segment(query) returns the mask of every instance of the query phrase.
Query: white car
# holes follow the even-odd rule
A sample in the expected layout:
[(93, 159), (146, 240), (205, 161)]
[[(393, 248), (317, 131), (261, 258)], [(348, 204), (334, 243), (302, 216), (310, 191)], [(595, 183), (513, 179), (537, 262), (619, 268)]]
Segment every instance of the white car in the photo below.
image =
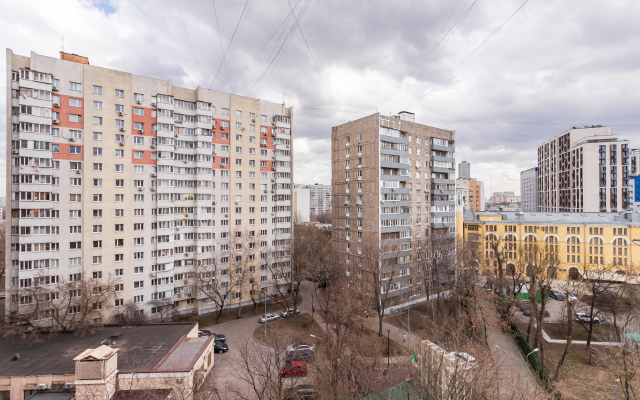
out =
[(300, 310), (295, 309), (295, 313), (294, 312), (293, 308), (288, 308), (290, 309), (283, 310), (281, 311), (280, 316), (283, 318), (287, 318), (288, 316), (292, 316), (295, 314), (299, 314), (298, 315), (300, 314)]
[(307, 351), (311, 351), (312, 353), (315, 349), (315, 346), (311, 344), (304, 342), (300, 342), (288, 346), (287, 348), (287, 352)]
[(463, 352), (455, 352), (451, 354), (453, 354), (458, 358), (466, 362), (471, 366), (475, 366), (476, 364), (476, 358), (467, 353)]
[(590, 315), (587, 313), (576, 313), (575, 315), (575, 319), (580, 322), (587, 323), (589, 323), (592, 319), (594, 324), (599, 324), (600, 322), (599, 318), (597, 317), (593, 317), (593, 320)]
[(263, 315), (259, 317), (259, 322), (262, 323), (274, 321), (279, 319), (280, 317), (277, 315), (270, 313), (266, 314), (263, 314)]

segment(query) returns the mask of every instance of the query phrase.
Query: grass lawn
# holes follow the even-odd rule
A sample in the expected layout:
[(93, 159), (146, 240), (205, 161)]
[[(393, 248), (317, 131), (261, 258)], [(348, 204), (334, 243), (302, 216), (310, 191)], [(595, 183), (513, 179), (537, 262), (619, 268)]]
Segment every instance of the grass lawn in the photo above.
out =
[[(598, 324), (593, 326), (593, 331), (592, 342), (604, 342), (615, 341), (615, 328), (611, 325)], [(543, 326), (543, 330), (548, 334), (551, 339), (556, 339), (565, 340), (566, 338), (567, 323), (559, 324), (544, 323)], [(586, 341), (588, 337), (588, 329), (589, 327), (586, 323), (584, 328), (580, 323), (574, 321), (572, 336), (572, 340)]]

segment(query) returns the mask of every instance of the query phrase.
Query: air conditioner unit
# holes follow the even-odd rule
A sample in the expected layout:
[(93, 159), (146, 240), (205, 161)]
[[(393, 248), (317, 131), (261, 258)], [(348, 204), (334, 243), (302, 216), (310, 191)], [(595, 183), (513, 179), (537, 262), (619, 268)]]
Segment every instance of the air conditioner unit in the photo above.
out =
[(136, 104), (141, 104), (141, 102), (142, 101), (138, 100), (137, 99)]
[(120, 129), (119, 130), (123, 132), (125, 131), (124, 127), (120, 127)]
[(189, 214), (185, 213), (185, 217), (189, 217)]
[(275, 190), (271, 190), (271, 193), (275, 193)]
[(144, 130), (143, 129), (139, 129), (138, 132), (138, 133), (143, 134), (144, 132)]
[(118, 112), (118, 116), (123, 116), (123, 112)]
[(155, 173), (151, 173), (152, 178), (153, 177), (156, 177), (157, 174)]
[(175, 120), (175, 124), (182, 124), (182, 121), (180, 120)]
[(16, 149), (14, 149), (10, 152), (12, 152), (12, 154), (17, 154), (20, 152)]
[(189, 161), (185, 160), (182, 162), (186, 163)]
[(252, 122), (256, 122), (256, 119), (254, 118), (253, 117)]
[(152, 144), (151, 146), (150, 144), (150, 148), (152, 149), (155, 149), (156, 147), (156, 146)]
[(273, 154), (271, 158), (274, 159), (277, 157), (274, 155)]
[(267, 190), (263, 190), (264, 193), (267, 193)]
[(274, 132), (276, 131), (272, 132), (272, 137), (276, 137), (276, 132)]
[(51, 104), (55, 107), (60, 107), (60, 103), (53, 103)]
[(47, 386), (48, 387), (46, 383), (41, 383), (43, 384), (38, 384), (38, 390), (47, 390)]
[(230, 216), (227, 214), (225, 214), (224, 217), (227, 218)]
[(189, 257), (189, 253), (184, 253), (185, 258), (186, 257)]
[(150, 188), (151, 191), (155, 191), (157, 189), (153, 187)]
[(216, 151), (214, 150), (212, 150), (212, 155), (216, 155)]
[(83, 172), (80, 170), (76, 170), (76, 174), (80, 174)]
[(65, 389), (71, 389), (75, 387), (75, 386), (74, 382), (66, 382), (65, 385)]
[(290, 148), (290, 145), (288, 144), (287, 143), (286, 148)]
[(120, 141), (119, 144), (120, 146), (124, 146), (124, 142), (122, 141)]
[[(180, 293), (179, 292), (176, 296), (178, 297), (176, 298), (182, 298), (182, 294)], [(181, 380), (180, 378), (179, 380)]]
[(59, 124), (59, 120), (58, 119), (54, 119), (53, 118), (52, 123), (57, 124)]
[(68, 139), (70, 142), (74, 142), (75, 140), (75, 138), (71, 137)]
[(142, 191), (145, 190), (141, 187), (138, 188), (139, 191)]
[(274, 121), (272, 121), (272, 125), (275, 126), (276, 126), (276, 122)]
[(239, 205), (239, 202), (235, 202), (235, 205)]
[(216, 202), (214, 201), (212, 201), (212, 205), (216, 205)]
[(263, 133), (264, 136), (268, 136), (268, 133), (267, 132), (263, 132)]
[(59, 88), (54, 86), (53, 88), (52, 86), (52, 91), (58, 91), (59, 89)]
[(275, 216), (275, 212), (272, 212), (271, 215), (274, 216)]
[(179, 134), (174, 134), (174, 138), (175, 136), (177, 139), (178, 135)]
[(151, 103), (152, 108), (153, 107), (156, 107), (157, 104), (154, 102), (155, 103)]
[(275, 182), (275, 179), (271, 179), (271, 182)]
[(35, 170), (38, 171), (40, 170), (39, 167), (35, 167)]
[(150, 272), (149, 276), (152, 277), (156, 277), (157, 273), (155, 272)]

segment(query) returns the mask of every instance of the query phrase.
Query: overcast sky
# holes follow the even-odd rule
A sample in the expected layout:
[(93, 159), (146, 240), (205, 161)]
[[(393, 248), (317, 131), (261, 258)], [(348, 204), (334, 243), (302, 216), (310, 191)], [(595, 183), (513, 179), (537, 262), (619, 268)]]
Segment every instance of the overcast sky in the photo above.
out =
[[(388, 0), (346, 1), (333, 0), (163, 1), (123, 0), (32, 0), (5, 2), (0, 10), (0, 42), (18, 54), (27, 55), (32, 51), (57, 58), (64, 37), (64, 51), (88, 56), (91, 64), (162, 79), (171, 79), (174, 84), (191, 88), (198, 86), (279, 102), (294, 107), (295, 183), (331, 183), (330, 127), (380, 111), (387, 115), (403, 110), (415, 112), (417, 122), (456, 131), (456, 159), (472, 162), (472, 176), (484, 181), (487, 198), (492, 191), (519, 191), (519, 171), (536, 165), (536, 145), (576, 125), (609, 124), (615, 133), (632, 140), (632, 147), (640, 147), (640, 39), (640, 1), (549, 1), (525, 0), (394, 1)], [(6, 140), (0, 141), (2, 155)], [(6, 127), (4, 111), (1, 126)], [(0, 97), (4, 109), (6, 96)], [(4, 78), (0, 84), (6, 90)]]

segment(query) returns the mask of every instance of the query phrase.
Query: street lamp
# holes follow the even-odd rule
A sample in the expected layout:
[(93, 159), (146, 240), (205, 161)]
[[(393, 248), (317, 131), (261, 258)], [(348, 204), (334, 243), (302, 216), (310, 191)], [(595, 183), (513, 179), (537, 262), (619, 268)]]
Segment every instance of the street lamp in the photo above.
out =
[(265, 310), (264, 314), (265, 322), (264, 321), (265, 329), (264, 331), (265, 335), (265, 343), (267, 339), (267, 320), (266, 315), (267, 317), (266, 296), (266, 287), (264, 291), (263, 289), (264, 297), (264, 304)]
[(527, 361), (529, 361), (529, 357), (531, 354), (539, 351), (539, 348), (534, 348), (529, 354), (528, 352), (526, 359), (527, 357)]
[[(497, 358), (496, 356), (496, 380), (497, 392), (497, 396), (498, 398), (500, 394), (499, 379), (499, 364), (498, 366), (499, 358), (499, 353)], [(495, 345), (499, 352), (500, 350), (500, 349), (498, 345)]]
[[(539, 351), (539, 348), (534, 348), (531, 352), (527, 354), (526, 358), (527, 364), (529, 361), (529, 357), (531, 354)], [(528, 378), (527, 380), (525, 376), (526, 390), (527, 394), (529, 393), (528, 386)], [(528, 369), (528, 365), (526, 365), (527, 367)]]
[(618, 400), (618, 384), (620, 383), (620, 379), (616, 379), (615, 382), (616, 386), (616, 390), (615, 399)]
[(387, 369), (389, 369), (390, 361), (390, 329), (387, 329), (388, 337), (388, 364)]

